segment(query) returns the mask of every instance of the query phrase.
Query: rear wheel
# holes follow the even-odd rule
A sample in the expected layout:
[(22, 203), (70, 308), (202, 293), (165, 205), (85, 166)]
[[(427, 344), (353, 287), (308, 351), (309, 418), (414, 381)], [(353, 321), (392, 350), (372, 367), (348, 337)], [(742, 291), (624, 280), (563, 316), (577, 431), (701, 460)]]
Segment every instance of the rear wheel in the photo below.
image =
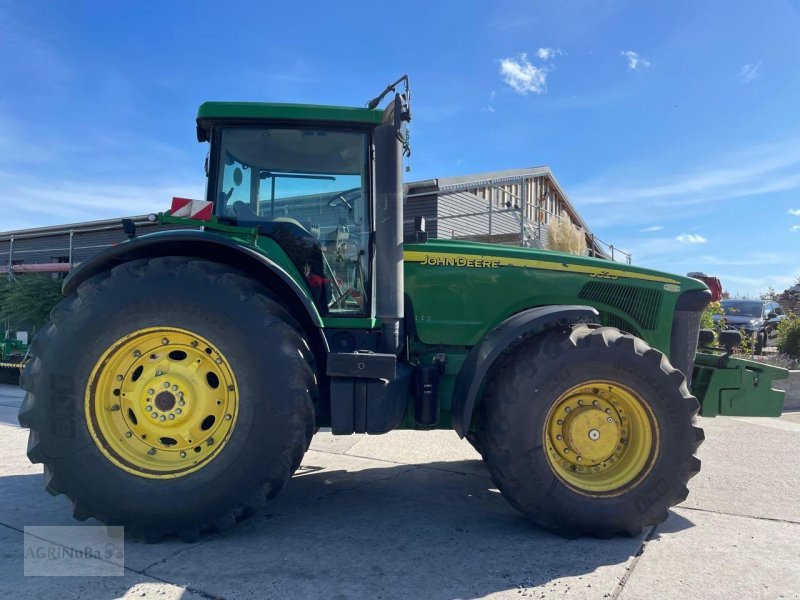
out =
[(699, 404), (689, 393), (683, 375), (671, 366), (664, 356), (641, 340), (611, 328), (580, 325), (565, 331), (556, 331), (524, 342), (508, 354), (495, 372), (482, 403), (482, 412), (477, 437), (497, 487), (512, 504), (537, 523), (566, 536), (586, 534), (604, 537), (617, 534), (638, 535), (644, 526), (660, 523), (668, 516), (668, 508), (687, 498), (686, 481), (699, 471), (700, 462), (693, 454), (703, 439), (703, 431), (693, 425)]
[(20, 424), (31, 429), (28, 456), (34, 462), (45, 463), (45, 486), (52, 494), (66, 494), (72, 502), (76, 518), (94, 517), (105, 523), (125, 526), (151, 540), (173, 532), (190, 541), (206, 529), (224, 530), (260, 507), (266, 494), (275, 495), (299, 465), (313, 435), (316, 386), (310, 351), (296, 323), (265, 289), (230, 268), (211, 262), (176, 257), (132, 261), (88, 280), (53, 310), (51, 323), (33, 340), (32, 359), (20, 382), (27, 394), (20, 412)]

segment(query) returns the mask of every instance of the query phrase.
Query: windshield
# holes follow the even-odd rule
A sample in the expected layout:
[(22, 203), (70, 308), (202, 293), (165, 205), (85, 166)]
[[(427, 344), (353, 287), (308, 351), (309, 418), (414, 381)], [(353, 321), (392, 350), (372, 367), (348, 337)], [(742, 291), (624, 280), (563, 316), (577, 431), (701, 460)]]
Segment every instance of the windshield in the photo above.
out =
[(726, 315), (733, 316), (762, 317), (763, 311), (763, 304), (760, 302), (722, 301), (721, 303)]
[(222, 130), (216, 196), (216, 214), (239, 224), (259, 227), (263, 233), (278, 241), (304, 276), (322, 314), (365, 313), (368, 299), (369, 259), (369, 202), (368, 135), (361, 132), (308, 129), (231, 127)]

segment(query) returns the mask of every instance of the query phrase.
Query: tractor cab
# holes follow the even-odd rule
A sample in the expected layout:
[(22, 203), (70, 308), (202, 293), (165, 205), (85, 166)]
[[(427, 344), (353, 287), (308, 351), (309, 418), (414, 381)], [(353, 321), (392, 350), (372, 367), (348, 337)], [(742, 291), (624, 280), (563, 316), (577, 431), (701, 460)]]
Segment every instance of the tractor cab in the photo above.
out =
[(201, 106), (198, 115), (198, 139), (210, 142), (207, 195), (219, 223), (251, 228), (277, 242), (303, 277), (320, 314), (324, 316), (373, 316), (373, 261), (374, 204), (376, 180), (374, 163), (375, 129), (383, 124), (394, 124), (394, 103), (385, 110), (306, 105), (208, 102)]

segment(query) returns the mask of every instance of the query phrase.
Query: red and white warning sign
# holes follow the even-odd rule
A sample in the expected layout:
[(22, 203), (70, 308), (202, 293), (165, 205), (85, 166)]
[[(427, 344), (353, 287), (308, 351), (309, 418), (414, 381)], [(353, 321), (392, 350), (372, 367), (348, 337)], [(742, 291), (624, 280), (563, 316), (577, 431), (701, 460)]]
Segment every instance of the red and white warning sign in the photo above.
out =
[(213, 207), (212, 202), (207, 201), (195, 200), (185, 198), (173, 197), (170, 211), (170, 215), (174, 217), (181, 217), (206, 221), (211, 219)]

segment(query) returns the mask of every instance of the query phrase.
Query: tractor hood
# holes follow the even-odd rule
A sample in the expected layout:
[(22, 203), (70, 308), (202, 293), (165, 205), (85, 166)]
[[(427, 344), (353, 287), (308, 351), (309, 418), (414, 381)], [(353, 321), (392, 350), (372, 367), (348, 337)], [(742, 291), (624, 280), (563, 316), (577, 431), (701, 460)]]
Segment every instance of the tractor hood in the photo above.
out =
[(475, 268), (519, 267), (566, 273), (581, 274), (599, 280), (617, 281), (624, 283), (648, 282), (662, 285), (665, 291), (676, 293), (692, 290), (703, 290), (708, 288), (702, 281), (691, 278), (597, 258), (568, 254), (546, 250), (464, 241), (435, 239), (423, 244), (410, 244), (405, 246), (405, 261), (423, 264)]

